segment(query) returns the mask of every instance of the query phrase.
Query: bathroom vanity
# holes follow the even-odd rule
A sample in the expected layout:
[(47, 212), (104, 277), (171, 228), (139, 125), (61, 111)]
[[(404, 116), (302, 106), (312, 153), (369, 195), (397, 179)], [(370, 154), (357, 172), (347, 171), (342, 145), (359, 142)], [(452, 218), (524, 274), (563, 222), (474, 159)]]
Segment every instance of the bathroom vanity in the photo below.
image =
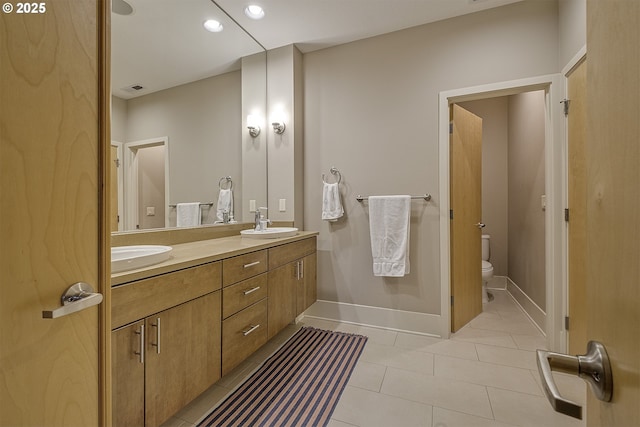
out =
[(290, 323), (316, 300), (316, 232), (299, 232), (296, 236), (276, 239), (255, 240), (235, 236), (174, 245), (171, 259), (151, 267), (112, 275), (112, 337), (113, 425), (158, 426), (165, 421), (252, 354)]

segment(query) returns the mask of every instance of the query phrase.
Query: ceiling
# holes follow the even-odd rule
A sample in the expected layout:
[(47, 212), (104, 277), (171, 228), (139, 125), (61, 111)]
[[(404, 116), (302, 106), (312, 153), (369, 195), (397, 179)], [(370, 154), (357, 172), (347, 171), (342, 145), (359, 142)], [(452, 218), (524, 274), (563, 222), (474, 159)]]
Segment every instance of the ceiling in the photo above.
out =
[[(127, 99), (230, 71), (239, 69), (239, 58), (262, 51), (263, 47), (268, 50), (294, 43), (304, 53), (332, 46), (516, 2), (522, 0), (254, 0), (125, 0), (134, 9), (131, 15), (112, 14), (112, 85), (114, 95)], [(243, 10), (249, 3), (263, 6), (266, 16), (257, 22), (245, 16)], [(223, 23), (224, 29), (221, 33), (211, 33), (204, 30), (202, 24), (207, 19), (215, 19)], [(130, 89), (135, 85), (143, 86), (141, 90)], [(113, 0), (115, 8), (122, 0)]]

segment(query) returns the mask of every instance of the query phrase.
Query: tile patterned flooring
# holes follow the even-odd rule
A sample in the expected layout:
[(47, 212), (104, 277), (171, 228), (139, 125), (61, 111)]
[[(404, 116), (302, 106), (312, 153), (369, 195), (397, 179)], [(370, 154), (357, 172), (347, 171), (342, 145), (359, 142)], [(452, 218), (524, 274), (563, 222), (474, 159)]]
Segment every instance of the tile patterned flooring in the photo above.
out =
[[(518, 306), (506, 291), (494, 290), (494, 300), (484, 306), (483, 312), (448, 340), (322, 320), (306, 318), (300, 325), (291, 325), (250, 358), (166, 423), (164, 427), (192, 427), (219, 401), (237, 386), (302, 325), (367, 335), (369, 339), (353, 374), (333, 414), (329, 427), (391, 427), (428, 426), (432, 427), (503, 426), (569, 427), (586, 425), (584, 420), (580, 421), (554, 412), (543, 394), (535, 361), (535, 348), (546, 348), (545, 338)], [(553, 373), (562, 396), (586, 405), (586, 384), (578, 378)]]

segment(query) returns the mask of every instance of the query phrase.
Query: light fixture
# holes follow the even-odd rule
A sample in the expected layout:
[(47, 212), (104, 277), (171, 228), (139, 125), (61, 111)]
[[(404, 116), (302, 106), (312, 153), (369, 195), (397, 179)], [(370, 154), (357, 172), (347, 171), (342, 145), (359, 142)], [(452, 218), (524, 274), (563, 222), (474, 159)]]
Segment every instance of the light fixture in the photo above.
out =
[(265, 15), (263, 8), (258, 5), (252, 4), (247, 6), (244, 10), (245, 15), (250, 18), (256, 20), (262, 19)]
[(285, 130), (286, 127), (284, 121), (284, 114), (281, 110), (277, 110), (272, 116), (272, 120), (271, 120), (274, 131), (277, 134), (283, 134)]
[(248, 115), (247, 118), (247, 128), (249, 129), (249, 133), (251, 137), (255, 138), (259, 135), (261, 130), (258, 124), (258, 120), (256, 116), (254, 115)]
[(212, 32), (221, 32), (223, 29), (223, 25), (218, 21), (211, 19), (204, 21), (204, 27), (207, 31)]

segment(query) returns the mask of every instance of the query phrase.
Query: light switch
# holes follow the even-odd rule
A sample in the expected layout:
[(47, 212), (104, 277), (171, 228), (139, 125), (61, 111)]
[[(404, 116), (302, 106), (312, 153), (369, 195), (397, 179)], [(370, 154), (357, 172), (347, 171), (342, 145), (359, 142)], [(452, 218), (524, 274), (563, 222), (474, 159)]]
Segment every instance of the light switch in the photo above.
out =
[(279, 199), (279, 211), (281, 212), (285, 212), (286, 210), (286, 199)]
[(542, 195), (541, 198), (541, 204), (542, 210), (545, 210), (546, 208), (546, 195)]
[(155, 207), (146, 207), (146, 215), (149, 216), (155, 216)]
[(251, 212), (255, 212), (256, 210), (256, 200), (252, 199), (253, 200), (249, 200), (249, 211)]

